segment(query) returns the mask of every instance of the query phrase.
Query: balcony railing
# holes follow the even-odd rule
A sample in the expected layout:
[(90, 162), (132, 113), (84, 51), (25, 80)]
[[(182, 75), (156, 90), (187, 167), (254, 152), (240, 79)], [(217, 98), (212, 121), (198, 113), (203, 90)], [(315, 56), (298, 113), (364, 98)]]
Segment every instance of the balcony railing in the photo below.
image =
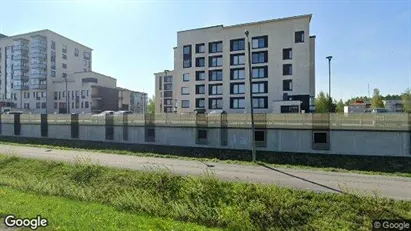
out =
[(45, 60), (47, 58), (47, 54), (43, 52), (32, 52), (31, 55), (32, 58), (37, 58)]
[(19, 61), (19, 64), (14, 64), (13, 67), (13, 71), (26, 70), (26, 71), (29, 70), (29, 66), (26, 64), (21, 64)]
[(27, 75), (23, 75), (19, 74), (15, 75), (17, 74), (13, 74), (13, 79), (16, 80), (27, 80), (25, 81), (29, 80), (29, 76)]
[(16, 51), (17, 50), (21, 50), (28, 51), (29, 50), (29, 46), (27, 45), (14, 45), (13, 49)]
[(31, 63), (31, 67), (35, 69), (45, 69), (47, 68), (47, 64), (45, 63)]
[(30, 77), (34, 79), (46, 79), (47, 77), (47, 73), (31, 73)]
[(29, 86), (27, 85), (14, 85), (13, 88), (17, 90), (28, 90), (29, 88)]
[(13, 60), (29, 60), (28, 54), (27, 56), (25, 55), (14, 55), (13, 58)]
[(33, 84), (29, 86), (31, 87), (29, 88), (34, 89), (47, 89), (47, 84)]

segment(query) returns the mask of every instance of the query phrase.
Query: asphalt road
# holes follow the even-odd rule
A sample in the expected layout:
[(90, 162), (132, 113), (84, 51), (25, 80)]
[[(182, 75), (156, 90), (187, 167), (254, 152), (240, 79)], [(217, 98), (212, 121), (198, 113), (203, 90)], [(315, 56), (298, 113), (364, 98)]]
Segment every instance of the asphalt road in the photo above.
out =
[(223, 180), (234, 181), (256, 182), (260, 183), (273, 184), (305, 190), (312, 190), (322, 192), (332, 192), (339, 193), (344, 192), (377, 195), (403, 200), (411, 200), (411, 178), (403, 177), (380, 176), (349, 173), (341, 173), (312, 170), (304, 170), (285, 168), (271, 168), (268, 166), (254, 166), (207, 162), (163, 158), (141, 157), (91, 152), (83, 152), (68, 150), (58, 150), (32, 147), (0, 145), (1, 154), (12, 155), (27, 158), (73, 162), (79, 158), (85, 158), (104, 166), (130, 169), (152, 171), (160, 168), (166, 168), (175, 173), (183, 175), (189, 174), (194, 175), (198, 175), (210, 170), (219, 178)]

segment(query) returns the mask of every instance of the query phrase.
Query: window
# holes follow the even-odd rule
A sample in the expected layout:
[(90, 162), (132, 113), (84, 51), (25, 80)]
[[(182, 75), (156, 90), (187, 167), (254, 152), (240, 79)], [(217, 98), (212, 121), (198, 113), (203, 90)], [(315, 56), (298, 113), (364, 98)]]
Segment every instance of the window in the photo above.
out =
[(283, 113), (299, 113), (299, 106), (297, 105), (290, 105), (288, 106), (281, 106), (280, 112)]
[(233, 109), (244, 109), (245, 107), (245, 98), (243, 97), (239, 98), (230, 98), (230, 108)]
[(245, 40), (243, 39), (234, 39), (236, 40), (231, 40), (230, 43), (230, 51), (236, 51), (245, 50)]
[(292, 80), (283, 80), (283, 91), (292, 91)]
[(86, 90), (86, 96), (89, 96), (89, 90)]
[(62, 77), (65, 78), (67, 78), (67, 73), (62, 73)]
[(196, 85), (196, 94), (205, 94), (205, 85)]
[(252, 48), (255, 49), (260, 48), (264, 48), (268, 47), (268, 36), (261, 36), (259, 37), (253, 37), (252, 40)]
[(30, 109), (30, 104), (28, 103), (24, 103), (24, 109)]
[(58, 95), (58, 100), (61, 100), (61, 92), (59, 90)]
[(62, 97), (65, 98), (66, 96), (66, 92), (64, 90), (62, 93)]
[(172, 82), (172, 76), (165, 76), (164, 78), (164, 82)]
[(200, 81), (205, 80), (205, 71), (196, 71), (196, 81)]
[(183, 76), (183, 82), (188, 82), (190, 79), (189, 73), (184, 73)]
[(54, 104), (54, 109), (57, 109), (58, 107), (58, 103), (56, 101)]
[(81, 104), (80, 108), (83, 108), (84, 104), (83, 106), (83, 102), (81, 102)]
[(262, 130), (256, 130), (258, 131), (254, 131), (254, 139), (256, 143), (256, 146), (259, 147), (265, 147), (266, 145), (266, 132)]
[(295, 43), (300, 43), (304, 42), (304, 31), (299, 31), (295, 32)]
[(39, 103), (41, 102), (37, 102), (36, 105), (36, 109), (40, 109), (41, 104)]
[(205, 99), (203, 98), (198, 98), (200, 99), (196, 99), (196, 108), (205, 108)]
[(221, 41), (217, 41), (219, 42), (213, 42), (209, 43), (209, 53), (217, 53), (222, 52), (223, 44), (223, 42)]
[(245, 57), (244, 53), (240, 54), (232, 54), (230, 57), (230, 64), (233, 65), (244, 65), (245, 63)]
[(223, 107), (223, 102), (222, 98), (209, 98), (209, 109), (222, 109)]
[(181, 90), (181, 94), (184, 95), (189, 95), (190, 94), (189, 87), (182, 87)]
[(258, 83), (253, 83), (252, 86), (252, 92), (255, 93), (267, 93), (268, 91), (268, 86), (267, 82), (256, 82)]
[(260, 63), (264, 63), (268, 62), (268, 56), (267, 58), (268, 54), (267, 51), (264, 51), (260, 52), (253, 52), (252, 55), (252, 62), (253, 64)]
[(287, 49), (283, 49), (283, 60), (287, 60), (292, 59), (292, 48), (285, 48)]
[(58, 98), (58, 92), (54, 92), (54, 100), (57, 100)]
[(54, 50), (56, 49), (56, 43), (53, 41), (51, 41), (51, 49)]
[(207, 130), (203, 129), (199, 129), (197, 133), (197, 138), (200, 140), (207, 140)]
[(192, 56), (191, 51), (191, 45), (186, 45), (184, 46), (183, 47), (183, 68), (190, 68), (192, 66), (191, 63)]
[(253, 67), (252, 70), (252, 78), (267, 78), (268, 76), (268, 67), (266, 66), (262, 66), (264, 67)]
[(204, 67), (205, 65), (205, 58), (203, 57), (199, 57), (197, 58), (196, 59), (196, 67)]
[(90, 60), (91, 58), (91, 54), (89, 52), (85, 52), (84, 51), (83, 56), (85, 60)]
[(74, 102), (72, 102), (71, 107), (72, 108), (74, 109)]
[(186, 45), (184, 46), (183, 47), (183, 54), (185, 55), (189, 55), (191, 52), (191, 45)]
[(196, 53), (204, 53), (205, 51), (205, 44), (203, 43), (199, 44), (196, 44)]
[(84, 105), (85, 108), (89, 108), (89, 102), (87, 100)]
[(223, 79), (223, 74), (222, 70), (211, 70), (213, 71), (209, 71), (209, 81), (222, 81)]
[(189, 108), (190, 107), (189, 100), (181, 100), (181, 107), (184, 108)]
[(164, 84), (164, 90), (168, 90), (166, 91), (171, 90), (172, 90), (172, 84)]
[(145, 138), (146, 142), (154, 142), (155, 140), (155, 129), (153, 128), (147, 128), (146, 131), (146, 136)]
[(172, 97), (172, 91), (165, 91), (164, 93), (164, 97)]
[(56, 71), (55, 70), (51, 70), (50, 74), (52, 78), (53, 77), (56, 77)]
[(62, 58), (66, 60), (67, 60), (67, 54), (62, 54)]
[(159, 90), (162, 90), (162, 78), (163, 77), (159, 76)]
[(62, 53), (67, 53), (67, 46), (63, 44), (62, 47)]
[(223, 85), (221, 84), (211, 84), (213, 85), (209, 85), (209, 95), (222, 95), (223, 93)]
[(267, 102), (268, 98), (266, 97), (253, 97), (253, 108), (267, 108)]
[(74, 51), (74, 56), (77, 57), (79, 56), (79, 51), (76, 47)]
[(320, 143), (322, 144), (327, 143), (327, 133), (325, 132), (316, 132), (313, 134), (314, 138), (314, 143)]
[(214, 57), (209, 57), (209, 67), (218, 67), (223, 65), (223, 60), (222, 56), (212, 56)]
[(238, 68), (236, 69), (231, 69), (230, 72), (230, 79), (233, 80), (243, 80), (245, 77), (245, 69), (243, 68)]
[(64, 69), (67, 69), (67, 64), (63, 63), (62, 66)]
[(245, 84), (243, 83), (233, 83), (231, 84), (230, 93), (233, 94), (244, 94), (245, 92)]
[(284, 64), (283, 67), (283, 75), (292, 75), (292, 64)]

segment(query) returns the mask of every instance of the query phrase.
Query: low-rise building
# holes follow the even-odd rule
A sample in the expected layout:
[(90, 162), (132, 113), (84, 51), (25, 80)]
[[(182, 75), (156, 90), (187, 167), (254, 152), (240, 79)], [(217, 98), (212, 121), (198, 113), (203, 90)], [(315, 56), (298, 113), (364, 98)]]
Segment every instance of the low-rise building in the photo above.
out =
[(403, 104), (402, 100), (383, 100), (384, 105), (386, 109), (387, 109), (391, 112), (403, 112)]

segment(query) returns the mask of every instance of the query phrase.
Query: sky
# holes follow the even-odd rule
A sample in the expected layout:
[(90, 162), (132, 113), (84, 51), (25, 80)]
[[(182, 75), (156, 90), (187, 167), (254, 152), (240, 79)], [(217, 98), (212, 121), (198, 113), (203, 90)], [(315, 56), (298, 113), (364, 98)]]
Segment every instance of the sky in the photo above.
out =
[(368, 95), (368, 84), (371, 95), (374, 88), (378, 88), (382, 95), (402, 93), (406, 88), (411, 87), (411, 1), (377, 1), (301, 1), (230, 1), (226, 0), (192, 1), (147, 1), (97, 0), (58, 1), (24, 0), (0, 0), (0, 32), (9, 36), (37, 30), (49, 29), (74, 40), (93, 49), (93, 71), (115, 77), (119, 86), (139, 91), (146, 91), (150, 96), (154, 94), (154, 73), (173, 68), (173, 49), (176, 45), (177, 31), (216, 25), (230, 25), (312, 13), (310, 35), (316, 35), (316, 92), (328, 92), (328, 62), (325, 57), (331, 55), (332, 91), (331, 96), (336, 99), (347, 99), (353, 96)]

